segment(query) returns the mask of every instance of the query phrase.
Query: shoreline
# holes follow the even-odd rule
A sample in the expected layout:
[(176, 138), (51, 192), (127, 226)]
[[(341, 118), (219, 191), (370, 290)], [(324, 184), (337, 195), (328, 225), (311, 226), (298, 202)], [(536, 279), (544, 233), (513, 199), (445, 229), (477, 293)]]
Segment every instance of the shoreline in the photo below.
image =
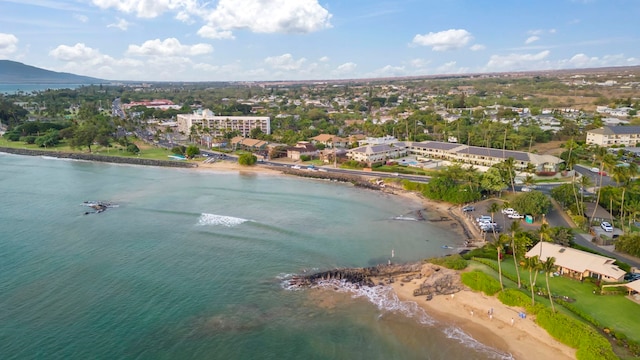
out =
[[(396, 281), (391, 285), (398, 298), (403, 301), (415, 302), (438, 321), (458, 327), (474, 338), (478, 342), (511, 354), (517, 359), (536, 359), (543, 358), (566, 359), (575, 359), (575, 350), (555, 340), (543, 329), (536, 325), (532, 319), (520, 319), (518, 315), (519, 309), (506, 306), (494, 297), (488, 297), (483, 294), (466, 289), (457, 293), (452, 297), (445, 295), (435, 295), (431, 301), (425, 301), (424, 297), (413, 297), (413, 290), (419, 287), (420, 281), (414, 279), (410, 282)], [(385, 189), (375, 189), (385, 194), (401, 196), (421, 206), (421, 210), (434, 217), (449, 217), (448, 221), (433, 221), (434, 226), (440, 226), (459, 235), (461, 239), (472, 240), (466, 230), (465, 217), (456, 216), (454, 205), (429, 200), (416, 193), (389, 184)], [(123, 161), (114, 163), (126, 163), (147, 166), (167, 166), (177, 168), (188, 168), (197, 171), (232, 171), (273, 175), (297, 175), (283, 172), (279, 169), (261, 166), (246, 167), (232, 162), (224, 161), (208, 164), (195, 164), (156, 160), (157, 162), (179, 164), (177, 165), (157, 165), (155, 161), (147, 163)], [(102, 162), (91, 158), (56, 156), (62, 153), (43, 153), (15, 151), (10, 152), (0, 148), (1, 152), (23, 155), (60, 157)], [(486, 312), (489, 307), (497, 310), (490, 320)], [(429, 215), (424, 221), (434, 220)], [(127, 160), (144, 160), (138, 159), (123, 158)], [(515, 324), (510, 324), (512, 317)]]
[[(451, 295), (435, 295), (431, 300), (427, 301), (424, 296), (414, 296), (413, 291), (419, 288), (423, 280), (414, 279), (409, 282), (394, 281), (391, 285), (395, 293), (401, 301), (414, 302), (437, 320), (445, 324), (450, 324), (461, 329), (478, 341), (483, 344), (511, 354), (516, 359), (534, 360), (541, 359), (576, 359), (576, 350), (556, 340), (542, 328), (536, 324), (533, 318), (527, 316), (524, 320), (518, 316), (523, 309), (502, 304), (495, 296), (487, 296), (482, 293), (473, 291), (463, 285), (464, 289)], [(422, 273), (427, 268), (434, 266), (430, 264), (424, 264)], [(493, 309), (493, 315), (488, 314), (489, 309)], [(459, 278), (461, 272), (455, 271)]]

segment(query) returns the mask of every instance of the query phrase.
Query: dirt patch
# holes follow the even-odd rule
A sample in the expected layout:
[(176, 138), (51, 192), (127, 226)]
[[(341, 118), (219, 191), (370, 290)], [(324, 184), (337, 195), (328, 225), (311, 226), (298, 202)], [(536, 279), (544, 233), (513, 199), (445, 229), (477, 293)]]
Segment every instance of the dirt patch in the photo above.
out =
[(565, 150), (561, 147), (566, 141), (551, 141), (547, 143), (538, 143), (534, 146), (533, 146), (532, 150), (536, 150), (538, 154), (545, 155), (551, 155), (558, 156)]

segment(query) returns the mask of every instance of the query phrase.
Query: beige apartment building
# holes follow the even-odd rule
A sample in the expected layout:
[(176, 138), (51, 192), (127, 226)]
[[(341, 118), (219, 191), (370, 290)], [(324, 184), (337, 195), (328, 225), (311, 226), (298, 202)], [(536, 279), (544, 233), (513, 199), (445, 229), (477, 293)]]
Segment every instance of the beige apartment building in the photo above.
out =
[(196, 111), (192, 114), (181, 114), (177, 115), (177, 127), (179, 132), (187, 135), (191, 133), (191, 128), (195, 126), (199, 127), (201, 133), (207, 127), (210, 134), (214, 137), (222, 137), (226, 132), (238, 131), (241, 137), (248, 137), (252, 129), (259, 128), (266, 134), (270, 134), (270, 117), (258, 116), (216, 116), (212, 111), (205, 109), (206, 110)]
[(606, 147), (617, 145), (630, 146), (635, 147), (640, 141), (640, 126), (606, 126), (600, 128), (587, 131), (586, 143)]

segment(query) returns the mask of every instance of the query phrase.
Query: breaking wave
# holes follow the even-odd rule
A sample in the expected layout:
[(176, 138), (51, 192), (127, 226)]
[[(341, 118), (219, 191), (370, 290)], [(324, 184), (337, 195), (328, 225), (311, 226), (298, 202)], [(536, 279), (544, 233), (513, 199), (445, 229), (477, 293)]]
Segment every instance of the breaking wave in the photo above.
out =
[(198, 221), (198, 225), (208, 225), (219, 226), (232, 227), (237, 226), (250, 220), (245, 219), (228, 216), (218, 215), (214, 214), (202, 213)]
[[(379, 310), (384, 311), (401, 314), (409, 318), (414, 318), (419, 323), (428, 326), (443, 325), (427, 314), (427, 312), (415, 302), (409, 301), (401, 301), (390, 286), (376, 286), (372, 287), (360, 286), (340, 280), (327, 280), (316, 283), (313, 287), (327, 289), (339, 292), (348, 293), (352, 294), (352, 298), (365, 298), (376, 306)], [(450, 339), (458, 341), (462, 345), (496, 360), (512, 360), (515, 358), (511, 354), (505, 353), (486, 345), (482, 344), (459, 328), (451, 326), (443, 328), (444, 335)], [(283, 280), (283, 288), (290, 290), (300, 290), (299, 286), (291, 286), (289, 280), (296, 275), (290, 274), (280, 274), (279, 279)]]
[(501, 352), (493, 348), (483, 344), (479, 342), (470, 336), (460, 329), (456, 327), (449, 327), (444, 330), (445, 335), (450, 339), (457, 340), (461, 344), (467, 347), (488, 355), (495, 359), (504, 360), (512, 360), (515, 358), (510, 354)]

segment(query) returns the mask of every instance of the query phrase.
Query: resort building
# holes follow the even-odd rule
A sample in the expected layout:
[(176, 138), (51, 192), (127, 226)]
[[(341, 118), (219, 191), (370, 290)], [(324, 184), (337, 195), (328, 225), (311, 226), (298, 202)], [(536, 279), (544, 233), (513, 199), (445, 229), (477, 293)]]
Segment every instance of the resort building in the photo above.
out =
[(615, 259), (606, 257), (559, 245), (552, 243), (540, 241), (524, 255), (528, 258), (535, 256), (539, 256), (542, 263), (551, 257), (555, 258), (555, 264), (558, 268), (557, 272), (562, 275), (579, 280), (590, 277), (599, 280), (610, 282), (617, 282), (622, 281), (626, 272), (614, 264)]
[(405, 143), (399, 142), (393, 144), (389, 144), (367, 145), (348, 150), (347, 157), (352, 160), (366, 163), (370, 165), (372, 164), (384, 162), (390, 159), (394, 159), (406, 156), (408, 151)]
[(631, 146), (633, 147), (640, 142), (640, 126), (606, 126), (600, 128), (587, 131), (586, 143), (606, 147), (616, 145)]
[(200, 132), (207, 128), (210, 134), (215, 137), (221, 137), (226, 133), (236, 131), (243, 137), (249, 137), (251, 130), (258, 127), (264, 134), (271, 134), (270, 123), (270, 117), (258, 116), (216, 116), (211, 110), (205, 109), (196, 111), (192, 114), (181, 114), (177, 115), (178, 131), (184, 134), (190, 134), (193, 127), (198, 128)]

